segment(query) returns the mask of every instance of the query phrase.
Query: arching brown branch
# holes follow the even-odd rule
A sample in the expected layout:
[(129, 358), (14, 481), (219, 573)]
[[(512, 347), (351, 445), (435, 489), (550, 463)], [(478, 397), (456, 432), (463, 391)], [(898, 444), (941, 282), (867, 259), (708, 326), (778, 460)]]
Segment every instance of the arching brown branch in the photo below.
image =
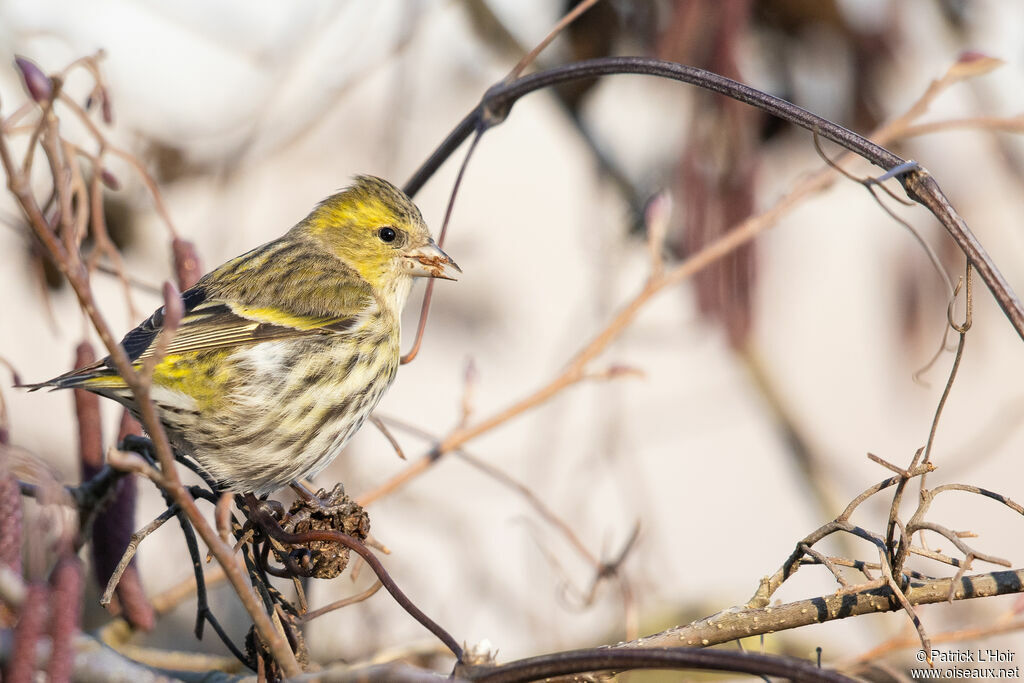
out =
[[(906, 160), (862, 136), (789, 102), (732, 80), (698, 68), (646, 57), (608, 57), (579, 62), (531, 74), (509, 82), (500, 82), (488, 90), (477, 107), (458, 124), (405, 185), (405, 192), (413, 196), (471, 133), (498, 125), (506, 118), (515, 102), (526, 94), (568, 81), (618, 74), (652, 75), (691, 84), (741, 101), (822, 136), (840, 145), (886, 171), (905, 164)], [(911, 198), (928, 208), (950, 234), (975, 268), (1018, 334), (1024, 339), (1024, 307), (995, 264), (961, 217), (952, 206), (933, 177), (922, 168), (902, 175), (901, 180)]]

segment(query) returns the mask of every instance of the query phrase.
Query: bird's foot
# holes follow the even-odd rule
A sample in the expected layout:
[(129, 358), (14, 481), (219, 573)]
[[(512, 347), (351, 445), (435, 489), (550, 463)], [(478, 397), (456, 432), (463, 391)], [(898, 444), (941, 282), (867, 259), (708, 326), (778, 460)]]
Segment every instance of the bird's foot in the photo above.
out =
[(147, 461), (150, 465), (157, 466), (155, 446), (150, 438), (138, 435), (130, 434), (125, 436), (118, 446), (119, 450), (136, 453)]
[(242, 497), (249, 514), (249, 519), (263, 527), (270, 525), (280, 526), (287, 516), (283, 506), (280, 502), (264, 498), (257, 498), (253, 493), (247, 493)]

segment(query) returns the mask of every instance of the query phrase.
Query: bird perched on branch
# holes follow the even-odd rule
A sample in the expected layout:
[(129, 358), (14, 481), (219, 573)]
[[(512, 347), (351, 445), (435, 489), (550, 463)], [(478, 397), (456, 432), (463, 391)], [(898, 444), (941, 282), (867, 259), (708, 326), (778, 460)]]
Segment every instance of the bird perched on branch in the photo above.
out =
[[(184, 310), (177, 328), (163, 341), (165, 314), (164, 306), (123, 338), (122, 345), (137, 370), (165, 344), (164, 355), (153, 368), (151, 396), (174, 448), (196, 460), (225, 490), (263, 495), (326, 468), (369, 415), (395, 377), (399, 365), (400, 316), (414, 277), (454, 278), (460, 268), (434, 242), (415, 204), (400, 190), (383, 179), (359, 175), (352, 186), (320, 203), (309, 215), (281, 237), (221, 265), (181, 295)], [(134, 397), (109, 358), (30, 387), (80, 388), (117, 400), (139, 417)]]

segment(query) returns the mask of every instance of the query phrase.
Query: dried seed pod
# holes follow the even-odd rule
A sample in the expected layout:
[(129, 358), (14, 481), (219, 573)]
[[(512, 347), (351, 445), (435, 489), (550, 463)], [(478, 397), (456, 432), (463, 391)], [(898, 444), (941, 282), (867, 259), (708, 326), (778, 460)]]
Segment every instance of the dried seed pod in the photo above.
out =
[[(317, 492), (317, 498), (323, 503), (298, 500), (289, 508), (289, 521), (282, 526), (287, 533), (299, 534), (315, 531), (334, 530), (364, 541), (369, 533), (369, 517), (363, 508), (345, 494), (343, 486), (338, 483), (328, 496), (325, 489)], [(343, 572), (349, 562), (349, 549), (332, 541), (314, 541), (302, 546), (285, 544), (287, 555), (274, 551), (279, 561), (283, 562), (293, 571), (304, 576), (325, 579), (335, 578)]]
[[(256, 664), (258, 680), (283, 680), (284, 675), (268, 648), (253, 626), (248, 632), (245, 639), (245, 651), (249, 661)], [(288, 643), (295, 655), (297, 661), (303, 670), (308, 670), (310, 662), (309, 654), (302, 631), (296, 622), (294, 615), (283, 613), (281, 617), (281, 624), (284, 628)]]

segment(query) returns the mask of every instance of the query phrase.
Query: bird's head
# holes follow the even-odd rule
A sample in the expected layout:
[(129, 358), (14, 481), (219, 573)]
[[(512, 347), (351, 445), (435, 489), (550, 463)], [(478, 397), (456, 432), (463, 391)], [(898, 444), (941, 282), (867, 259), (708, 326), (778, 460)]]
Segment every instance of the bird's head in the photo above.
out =
[(431, 277), (455, 280), (461, 271), (457, 264), (435, 244), (418, 209), (402, 191), (387, 181), (373, 176), (358, 176), (351, 186), (321, 202), (297, 228), (315, 240), (325, 249), (351, 267), (379, 291), (407, 290), (411, 277)]

